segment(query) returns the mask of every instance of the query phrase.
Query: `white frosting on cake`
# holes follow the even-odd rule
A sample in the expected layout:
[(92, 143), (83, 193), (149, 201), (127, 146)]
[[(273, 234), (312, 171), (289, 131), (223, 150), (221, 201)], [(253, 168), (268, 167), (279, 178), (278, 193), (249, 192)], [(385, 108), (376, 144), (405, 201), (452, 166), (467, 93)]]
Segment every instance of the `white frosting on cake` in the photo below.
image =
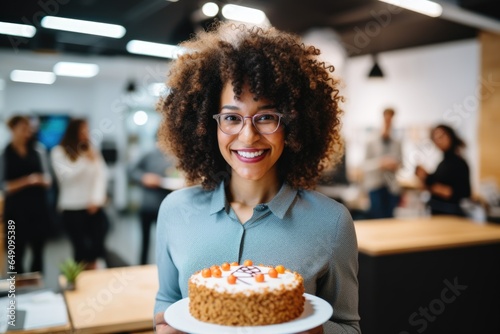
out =
[[(201, 271), (191, 276), (190, 281), (198, 285), (202, 285), (215, 290), (218, 292), (237, 293), (250, 293), (271, 291), (279, 289), (294, 289), (299, 283), (295, 274), (289, 271), (286, 271), (282, 274), (278, 274), (278, 278), (271, 278), (268, 274), (270, 267), (254, 266), (247, 266), (239, 265), (237, 266), (231, 266), (230, 271), (223, 271), (221, 268), (222, 277), (218, 278), (212, 276), (208, 278), (203, 277)], [(228, 283), (227, 278), (231, 274), (237, 277), (236, 284), (232, 284)], [(257, 282), (255, 279), (255, 275), (259, 273), (264, 274), (264, 282)]]

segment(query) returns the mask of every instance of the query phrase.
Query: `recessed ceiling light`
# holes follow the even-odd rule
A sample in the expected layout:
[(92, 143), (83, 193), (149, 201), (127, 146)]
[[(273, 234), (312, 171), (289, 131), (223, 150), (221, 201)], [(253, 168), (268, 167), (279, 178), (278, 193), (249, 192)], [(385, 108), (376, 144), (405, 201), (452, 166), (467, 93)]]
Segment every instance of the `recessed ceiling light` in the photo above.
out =
[(212, 2), (207, 2), (202, 6), (202, 10), (203, 14), (209, 17), (213, 17), (217, 15), (219, 11), (219, 7), (216, 3)]
[(441, 5), (435, 2), (426, 0), (378, 0), (386, 3), (397, 6), (413, 11), (432, 17), (438, 17), (442, 14), (443, 10)]
[(42, 84), (53, 84), (56, 79), (56, 75), (52, 72), (37, 71), (17, 70), (13, 70), (10, 75), (11, 80), (17, 82), (33, 83)]
[(222, 7), (222, 14), (226, 19), (257, 24), (263, 24), (266, 20), (266, 16), (264, 12), (260, 10), (248, 7), (240, 6), (238, 5), (228, 4)]
[(36, 28), (35, 27), (30, 25), (20, 24), (5, 22), (0, 22), (0, 34), (3, 34), (17, 36), (30, 38), (34, 36), (36, 32)]
[(175, 45), (156, 43), (138, 40), (132, 40), (127, 43), (126, 49), (129, 53), (139, 54), (167, 58), (175, 59), (184, 52), (183, 48)]
[(88, 78), (93, 77), (97, 75), (99, 71), (99, 66), (95, 64), (84, 63), (66, 62), (59, 62), (54, 66), (53, 70), (56, 75), (61, 76), (81, 77)]
[(44, 28), (60, 30), (107, 37), (114, 38), (120, 38), (124, 36), (127, 30), (123, 26), (112, 24), (89, 21), (65, 18), (50, 16), (46, 16), (41, 20), (41, 24)]
[(133, 116), (133, 120), (135, 124), (140, 126), (146, 124), (148, 120), (148, 116), (146, 112), (141, 110), (137, 111), (136, 111)]

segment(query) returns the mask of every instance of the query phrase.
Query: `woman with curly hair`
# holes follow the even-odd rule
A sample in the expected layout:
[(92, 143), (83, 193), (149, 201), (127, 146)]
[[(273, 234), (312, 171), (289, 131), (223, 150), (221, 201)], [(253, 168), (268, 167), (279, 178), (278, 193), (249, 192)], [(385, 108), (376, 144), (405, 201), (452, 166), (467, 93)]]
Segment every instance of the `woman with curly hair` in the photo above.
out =
[(171, 92), (159, 102), (158, 109), (164, 114), (159, 137), (164, 146), (178, 158), (178, 167), (183, 170), (188, 181), (199, 185), (173, 192), (163, 201), (158, 218), (156, 255), (160, 283), (155, 306), (155, 324), (157, 333), (181, 333), (164, 322), (163, 313), (172, 304), (188, 295), (187, 286), (189, 277), (197, 270), (218, 263), (252, 259), (254, 263), (281, 264), (303, 275), (306, 292), (320, 297), (329, 302), (334, 309), (332, 318), (324, 325), (312, 329), (306, 333), (359, 333), (357, 264), (357, 243), (351, 216), (342, 205), (312, 190), (322, 170), (340, 150), (340, 97), (337, 82), (332, 76), (333, 66), (327, 66), (317, 58), (321, 51), (312, 46), (304, 46), (296, 36), (270, 28), (263, 29), (221, 24), (209, 32), (203, 32), (181, 45), (187, 51), (173, 62), (167, 85)]

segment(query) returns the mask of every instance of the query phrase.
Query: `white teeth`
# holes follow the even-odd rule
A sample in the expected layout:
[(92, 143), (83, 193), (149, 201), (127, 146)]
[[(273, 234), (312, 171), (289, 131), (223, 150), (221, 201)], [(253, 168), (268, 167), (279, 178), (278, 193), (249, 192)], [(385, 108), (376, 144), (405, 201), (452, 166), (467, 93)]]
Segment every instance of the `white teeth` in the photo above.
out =
[(260, 150), (260, 151), (249, 152), (243, 151), (237, 151), (238, 154), (243, 157), (248, 158), (254, 158), (259, 156), (263, 154), (264, 152), (264, 150)]

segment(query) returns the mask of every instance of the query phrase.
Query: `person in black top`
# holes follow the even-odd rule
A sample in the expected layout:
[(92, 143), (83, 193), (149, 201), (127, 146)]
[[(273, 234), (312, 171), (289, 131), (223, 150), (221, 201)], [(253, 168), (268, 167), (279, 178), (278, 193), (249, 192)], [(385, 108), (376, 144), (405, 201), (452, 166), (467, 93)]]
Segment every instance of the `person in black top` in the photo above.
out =
[(46, 189), (50, 184), (50, 178), (44, 170), (42, 153), (36, 148), (33, 138), (33, 133), (29, 119), (22, 116), (12, 116), (7, 123), (12, 133), (12, 140), (6, 147), (3, 153), (1, 161), (1, 177), (4, 182), (3, 186), (5, 193), (4, 231), (6, 238), (5, 243), (8, 248), (9, 241), (15, 242), (15, 249), (9, 248), (15, 252), (10, 260), (14, 261), (12, 268), (9, 263), (8, 272), (24, 273), (23, 263), (25, 252), (28, 245), (32, 248), (33, 259), (30, 269), (32, 271), (43, 271), (43, 247), (50, 224), (50, 218), (48, 206)]
[(460, 205), (460, 200), (470, 197), (471, 193), (469, 166), (460, 154), (460, 150), (465, 147), (465, 143), (460, 139), (452, 128), (446, 125), (437, 125), (431, 132), (431, 138), (435, 144), (444, 154), (443, 159), (438, 165), (433, 174), (428, 174), (421, 166), (417, 166), (416, 171), (417, 177), (424, 183), (431, 194), (431, 198), (429, 204), (431, 210), (431, 214), (448, 214), (464, 216), (465, 214)]

